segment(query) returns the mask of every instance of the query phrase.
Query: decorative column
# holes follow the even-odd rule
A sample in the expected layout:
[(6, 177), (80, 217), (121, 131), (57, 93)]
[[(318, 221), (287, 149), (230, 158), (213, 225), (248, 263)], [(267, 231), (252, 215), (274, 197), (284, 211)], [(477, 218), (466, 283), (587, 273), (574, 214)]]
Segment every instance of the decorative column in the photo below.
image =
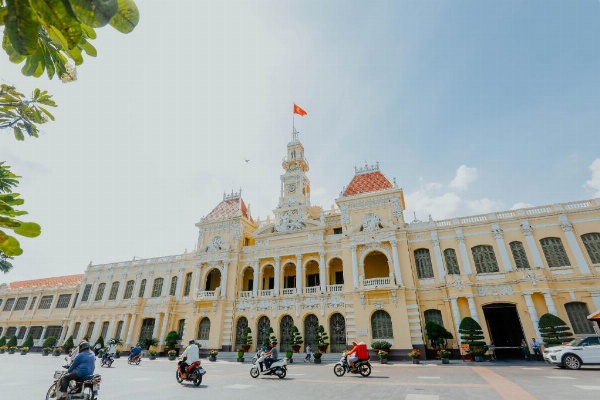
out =
[(168, 323), (169, 318), (169, 314), (166, 312), (165, 311), (163, 318), (163, 323), (160, 337), (159, 344), (163, 345), (165, 340)]
[[(550, 292), (544, 292), (543, 294), (548, 310), (549, 313), (554, 315), (557, 316), (557, 310), (554, 303)], [(598, 307), (600, 310), (600, 303)]]
[(102, 302), (102, 306), (104, 306), (107, 300), (110, 295), (111, 289), (112, 289), (112, 285), (113, 275), (111, 274), (106, 284), (104, 293), (103, 294)]
[(279, 283), (280, 277), (280, 258), (281, 257), (278, 256), (274, 257), (274, 261), (275, 259), (274, 266), (274, 294), (275, 296), (279, 296), (279, 292), (280, 282)]
[[(46, 334), (47, 328), (48, 326), (47, 325), (43, 327), (43, 329), (42, 333), (40, 337), (40, 340), (42, 340), (42, 344)], [(18, 331), (17, 329), (17, 333), (18, 335)]]
[(255, 260), (254, 262), (253, 275), (253, 282), (252, 289), (253, 297), (257, 297), (258, 292), (259, 278), (259, 264), (260, 266), (259, 260)]
[(503, 239), (503, 232), (498, 223), (492, 223), (492, 233), (495, 237), (497, 246), (499, 250), (503, 266), (504, 266), (504, 271), (509, 272), (513, 271), (512, 265), (510, 261), (505, 243)]
[(101, 322), (102, 320), (102, 316), (99, 316), (96, 321), (94, 327), (92, 334), (90, 338), (90, 341), (97, 339), (98, 335), (97, 337), (98, 330), (100, 329)]
[(201, 271), (201, 265), (198, 265), (196, 268), (194, 280), (194, 285), (192, 289), (193, 289), (191, 295), (192, 297), (196, 298), (196, 294), (198, 293), (199, 289), (199, 283)]
[(111, 336), (103, 339), (109, 339), (114, 337), (113, 331), (114, 329), (114, 325), (116, 318), (116, 314), (113, 314), (113, 315), (109, 323), (109, 324), (107, 332), (107, 336)]
[(521, 228), (525, 237), (528, 247), (532, 255), (534, 267), (538, 268), (542, 268), (545, 264), (542, 259), (538, 249), (537, 245), (533, 236), (533, 229), (525, 218), (521, 222)]
[(150, 270), (148, 274), (148, 278), (147, 279), (143, 298), (147, 299), (148, 297), (149, 299), (152, 293), (153, 287), (154, 282), (153, 281), (154, 271)]
[(87, 303), (91, 303), (94, 301), (95, 295), (98, 285), (99, 281), (99, 277), (96, 277), (96, 279), (92, 285), (90, 292)]
[(399, 256), (397, 246), (398, 243), (396, 239), (393, 239), (389, 242), (391, 243), (393, 259), (393, 264), (396, 280), (395, 284), (399, 287), (403, 285), (400, 266), (399, 261)]
[(439, 238), (438, 237), (437, 232), (433, 231), (431, 234), (432, 242), (434, 246), (434, 256), (436, 261), (437, 269), (439, 277), (439, 282), (444, 284), (445, 280), (445, 270), (442, 255)]
[(122, 278), (120, 284), (119, 282), (119, 287), (116, 299), (116, 302), (119, 303), (123, 300), (123, 296), (124, 292), (127, 282), (127, 274), (125, 273), (123, 273), (121, 277)]
[(78, 332), (77, 337), (74, 337), (74, 343), (77, 345), (81, 340), (78, 338), (82, 338), (86, 335), (85, 334), (87, 327), (87, 317), (84, 317), (83, 321), (81, 323), (80, 328)]
[(222, 298), (226, 298), (227, 287), (228, 269), (229, 260), (225, 259), (224, 261), (223, 259), (223, 272), (221, 281), (220, 296)]
[(353, 283), (354, 289), (358, 289), (359, 285), (359, 278), (358, 265), (357, 256), (356, 251), (357, 253), (357, 248), (356, 244), (351, 246), (352, 258), (352, 263), (353, 279)]
[(559, 217), (561, 227), (565, 233), (565, 235), (573, 253), (575, 256), (577, 264), (582, 273), (590, 274), (591, 272), (575, 236), (573, 232), (573, 227), (571, 222), (567, 219), (566, 215), (562, 214)]
[(469, 257), (465, 243), (465, 238), (462, 233), (462, 229), (458, 228), (456, 230), (457, 237), (456, 237), (464, 266), (465, 273), (469, 275), (473, 274), (473, 273)]
[(132, 294), (132, 299), (138, 298), (139, 296), (139, 291), (141, 283), (141, 272), (137, 272), (135, 282)]
[(467, 296), (468, 303), (471, 316), (471, 317), (479, 323), (479, 319), (476, 307), (473, 296)]
[(320, 250), (319, 255), (319, 272), (320, 290), (322, 294), (326, 293), (326, 273), (325, 256), (325, 252)]
[(456, 332), (458, 336), (458, 343), (461, 343), (462, 339), (459, 330), (459, 328), (461, 321), (460, 311), (458, 306), (457, 299), (456, 297), (451, 297), (450, 299), (451, 303), (452, 313), (456, 329)]
[(51, 315), (56, 306), (58, 299), (60, 296), (60, 294), (58, 293), (54, 295), (53, 296), (50, 307), (48, 310), (47, 317), (49, 318)]
[(135, 325), (136, 319), (137, 314), (133, 313), (129, 315), (131, 315), (130, 321), (127, 338), (127, 343), (133, 343), (133, 333)]
[[(72, 333), (73, 326), (75, 322), (75, 318), (72, 318), (67, 328), (65, 336), (65, 341)], [(75, 338), (74, 339), (75, 341)]]
[(302, 283), (303, 277), (302, 258), (302, 254), (296, 254), (296, 294), (301, 296), (303, 287)]
[(541, 338), (541, 336), (539, 330), (539, 320), (538, 315), (531, 297), (531, 293), (525, 293), (523, 294), (533, 326), (534, 329), (536, 334), (536, 338)]
[(161, 313), (156, 313), (155, 316), (155, 321), (152, 334), (152, 338), (157, 338), (159, 325), (161, 321)]
[(599, 310), (600, 310), (600, 291), (591, 291), (589, 292), (592, 298), (596, 309)]
[(83, 297), (84, 289), (85, 291), (86, 282), (83, 278), (79, 289), (79, 295), (77, 299), (77, 301), (74, 307), (74, 308), (78, 307), (81, 303), (81, 298)]

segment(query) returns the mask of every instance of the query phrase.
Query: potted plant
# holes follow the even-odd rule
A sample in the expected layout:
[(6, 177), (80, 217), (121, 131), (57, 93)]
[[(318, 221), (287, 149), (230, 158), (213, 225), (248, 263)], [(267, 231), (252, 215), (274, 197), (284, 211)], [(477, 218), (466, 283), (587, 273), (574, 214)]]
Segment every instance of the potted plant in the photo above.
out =
[(213, 361), (212, 362), (216, 361), (218, 353), (218, 351), (214, 349), (209, 351), (209, 361)]
[(274, 336), (274, 331), (272, 327), (269, 327), (265, 332), (263, 338), (263, 345), (269, 347), (267, 348), (271, 349), (271, 343), (276, 342), (277, 342), (277, 339), (275, 335)]
[(445, 349), (440, 349), (437, 353), (437, 354), (440, 358), (442, 360), (442, 364), (449, 364), (449, 360), (451, 353), (451, 352)]
[(541, 336), (545, 346), (548, 347), (557, 346), (574, 339), (569, 327), (563, 320), (553, 314), (547, 313), (540, 317), (538, 325)]
[(32, 335), (28, 335), (25, 341), (23, 342), (22, 347), (27, 347), (29, 351), (34, 345), (34, 340)]
[(241, 348), (237, 350), (237, 361), (240, 362), (244, 362), (244, 357), (245, 351)]
[(115, 358), (120, 358), (121, 354), (121, 351), (117, 349), (115, 354)]
[(65, 342), (63, 345), (64, 348), (66, 353), (68, 354), (74, 346), (74, 342), (72, 334)]
[(388, 357), (389, 353), (387, 351), (381, 350), (378, 353), (378, 354), (381, 364), (387, 364), (388, 362)]
[(146, 338), (141, 339), (139, 343), (140, 343), (141, 347), (147, 350), (152, 346), (157, 346), (158, 344), (158, 339), (150, 337), (146, 337)]
[(4, 336), (0, 337), (0, 347), (6, 346), (6, 338), (7, 337)]
[(150, 350), (148, 354), (149, 354), (149, 359), (151, 360), (155, 360), (157, 356), (158, 352), (154, 350)]
[(172, 349), (168, 351), (168, 359), (172, 361), (176, 359), (177, 353), (177, 351), (173, 349)]
[(470, 353), (477, 362), (483, 361), (483, 354), (487, 351), (487, 347), (483, 339), (484, 337), (482, 329), (479, 323), (470, 317), (464, 317), (459, 326), (459, 330), (462, 340), (461, 344), (468, 344)]
[(16, 346), (12, 346), (8, 348), (9, 355), (10, 354), (14, 354), (16, 352), (17, 348)]
[(287, 350), (286, 353), (286, 359), (288, 363), (293, 363), (293, 351), (291, 350)]
[(293, 352), (295, 353), (299, 353), (303, 340), (302, 336), (297, 327), (298, 326), (293, 326), (291, 330), (291, 347)]
[(241, 336), (241, 347), (244, 352), (248, 352), (252, 344), (251, 328), (247, 327), (243, 329)]
[(22, 355), (26, 355), (28, 352), (30, 348), (26, 346), (22, 346), (20, 349), (21, 356)]
[(1, 345), (3, 346), (0, 346), (0, 354), (4, 354), (8, 349), (9, 348), (5, 345)]
[(389, 353), (389, 351), (392, 345), (391, 343), (383, 340), (376, 340), (371, 343), (372, 350), (378, 355), (379, 351), (384, 351)]
[(316, 334), (315, 340), (318, 350), (322, 353), (326, 352), (327, 348), (329, 344), (330, 343), (326, 342), (329, 338), (323, 326), (319, 324)]
[(314, 363), (316, 364), (320, 364), (321, 362), (322, 353), (318, 350), (313, 353)]
[(409, 352), (408, 355), (408, 356), (412, 358), (413, 364), (419, 364), (419, 359), (421, 355), (421, 351), (418, 349), (415, 348)]
[(52, 348), (48, 347), (43, 347), (42, 351), (42, 355), (44, 356), (48, 356), (52, 351)]
[(52, 351), (54, 356), (60, 356), (64, 350), (63, 349), (62, 347), (54, 347)]
[(166, 335), (165, 340), (165, 347), (169, 349), (174, 350), (176, 345), (177, 345), (179, 340), (181, 339), (177, 331), (171, 331)]

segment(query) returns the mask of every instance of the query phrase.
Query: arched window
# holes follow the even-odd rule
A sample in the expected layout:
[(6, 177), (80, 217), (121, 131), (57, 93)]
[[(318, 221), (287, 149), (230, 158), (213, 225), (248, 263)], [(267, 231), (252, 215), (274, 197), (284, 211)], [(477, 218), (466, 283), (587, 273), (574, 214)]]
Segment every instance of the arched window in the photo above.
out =
[(286, 351), (291, 350), (291, 331), (294, 324), (292, 317), (287, 315), (281, 319), (280, 326), (280, 333), (279, 337), (281, 338), (280, 349), (282, 351)]
[(586, 318), (590, 314), (586, 303), (580, 302), (565, 303), (565, 308), (570, 322), (572, 327), (575, 334), (595, 334), (594, 329), (591, 321)]
[(444, 259), (446, 264), (447, 274), (452, 275), (456, 274), (459, 275), (460, 271), (455, 250), (453, 248), (449, 248), (444, 250)]
[(19, 329), (17, 336), (17, 339), (23, 339), (25, 336), (26, 330), (27, 332), (27, 327), (23, 326)]
[(436, 309), (430, 309), (424, 311), (424, 317), (425, 323), (429, 322), (433, 322), (441, 326), (443, 326), (443, 320), (441, 311)]
[(122, 320), (118, 322), (116, 330), (114, 337), (117, 338), (121, 338), (123, 328), (124, 324), (124, 320), (123, 322)]
[(141, 280), (138, 296), (139, 298), (143, 298), (145, 293), (146, 281), (147, 283), (146, 279), (142, 279), (142, 282)]
[(113, 282), (111, 286), (111, 290), (109, 296), (109, 300), (115, 300), (117, 296), (120, 283), (117, 281), (118, 282)]
[(235, 349), (239, 349), (242, 344), (242, 335), (245, 328), (248, 327), (248, 322), (247, 318), (242, 316), (238, 320), (236, 324), (236, 332)]
[(530, 269), (530, 265), (528, 261), (526, 253), (522, 242), (518, 241), (514, 241), (509, 243), (515, 265), (517, 269)]
[(562, 243), (561, 239), (557, 237), (548, 237), (540, 240), (540, 243), (547, 262), (549, 267), (551, 268), (567, 266), (571, 265), (565, 250)]
[(92, 286), (91, 284), (86, 284), (82, 297), (82, 302), (84, 302), (88, 301)]
[(108, 338), (107, 337), (109, 325), (109, 323), (110, 322), (106, 321), (102, 323), (100, 335), (101, 336), (105, 339), (105, 342)]
[(306, 345), (311, 344), (313, 348), (316, 348), (315, 344), (317, 331), (319, 325), (318, 318), (313, 314), (309, 314), (304, 321), (304, 342)]
[(371, 317), (371, 321), (372, 335), (373, 339), (380, 339), (393, 338), (393, 330), (391, 318), (387, 312), (383, 310), (377, 310)]
[(342, 352), (346, 350), (346, 346), (347, 338), (345, 320), (344, 316), (340, 313), (334, 313), (330, 319), (329, 333), (330, 339), (331, 352)]
[(418, 278), (421, 279), (433, 278), (433, 270), (432, 263), (429, 250), (422, 248), (423, 249), (418, 249), (414, 251), (414, 255), (415, 259), (417, 274)]
[(494, 251), (492, 246), (488, 245), (480, 245), (472, 248), (472, 253), (477, 273), (488, 273), (499, 272), (499, 268), (497, 262)]
[(205, 317), (200, 321), (198, 331), (198, 335), (197, 339), (205, 341), (209, 340), (210, 330), (210, 321), (208, 317)]
[(41, 326), (32, 326), (29, 331), (29, 335), (31, 335), (35, 341), (41, 338), (42, 336), (43, 331), (43, 327)]
[(600, 264), (600, 233), (589, 233), (581, 236), (581, 239), (586, 249), (591, 260), (592, 264)]
[(184, 289), (184, 295), (185, 297), (189, 296), (192, 282), (192, 272), (190, 272), (186, 274)]
[(154, 280), (152, 292), (152, 297), (160, 297), (162, 293), (162, 289), (164, 280), (163, 278), (157, 278)]
[(76, 322), (74, 328), (72, 336), (75, 341), (78, 337), (79, 332), (81, 325), (81, 323), (80, 322)]
[(88, 341), (92, 340), (93, 339), (92, 336), (94, 330), (95, 322), (90, 322), (88, 325), (88, 327), (85, 336), (89, 339)]
[(257, 346), (261, 346), (266, 343), (264, 343), (265, 337), (267, 332), (270, 327), (270, 320), (267, 316), (263, 316), (258, 320), (257, 337)]
[(137, 340), (141, 343), (143, 339), (154, 337), (152, 335), (154, 331), (155, 322), (155, 318), (145, 318), (147, 319), (143, 319), (141, 328), (140, 333), (139, 340)]
[(177, 286), (178, 278), (179, 277), (175, 276), (171, 278), (171, 283), (169, 293), (170, 296), (175, 296), (176, 294), (176, 290)]
[(134, 280), (131, 280), (127, 281), (123, 299), (130, 299), (132, 296), (133, 291), (135, 283), (135, 281)]
[(180, 319), (178, 322), (178, 327), (177, 331), (180, 338), (183, 338), (185, 326), (185, 319)]
[(106, 284), (104, 283), (100, 283), (97, 289), (97, 291), (95, 297), (95, 301), (99, 301), (102, 300)]

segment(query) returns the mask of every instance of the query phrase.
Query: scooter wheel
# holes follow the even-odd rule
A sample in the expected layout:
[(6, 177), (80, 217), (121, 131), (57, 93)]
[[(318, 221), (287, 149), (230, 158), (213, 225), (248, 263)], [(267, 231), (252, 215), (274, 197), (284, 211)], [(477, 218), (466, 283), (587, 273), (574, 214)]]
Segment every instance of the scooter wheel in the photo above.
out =
[(371, 368), (370, 365), (366, 364), (364, 364), (360, 366), (359, 369), (360, 374), (364, 377), (366, 377), (370, 376), (371, 372)]
[(183, 378), (182, 378), (179, 370), (176, 370), (176, 381), (181, 384), (183, 382)]
[(346, 370), (343, 365), (337, 364), (334, 367), (334, 374), (339, 377), (341, 377), (345, 374)]
[(285, 369), (281, 368), (279, 368), (274, 372), (275, 376), (276, 374), (280, 379), (285, 378), (286, 374), (287, 374)]
[(260, 374), (260, 373), (257, 367), (255, 367), (250, 369), (250, 376), (254, 378), (257, 378)]

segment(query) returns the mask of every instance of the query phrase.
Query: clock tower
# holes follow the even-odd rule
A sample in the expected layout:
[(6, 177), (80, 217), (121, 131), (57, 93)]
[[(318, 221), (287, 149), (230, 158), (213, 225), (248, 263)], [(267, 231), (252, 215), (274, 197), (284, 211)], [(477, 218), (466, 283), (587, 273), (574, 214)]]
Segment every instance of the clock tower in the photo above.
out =
[(296, 229), (300, 229), (305, 226), (301, 221), (307, 217), (310, 206), (310, 182), (306, 174), (309, 169), (308, 163), (304, 156), (304, 148), (298, 137), (299, 132), (294, 129), (292, 139), (287, 146), (287, 155), (282, 162), (282, 166), (285, 171), (280, 177), (281, 185), (279, 204), (277, 208), (274, 212), (277, 220), (275, 230), (281, 232), (285, 232)]

